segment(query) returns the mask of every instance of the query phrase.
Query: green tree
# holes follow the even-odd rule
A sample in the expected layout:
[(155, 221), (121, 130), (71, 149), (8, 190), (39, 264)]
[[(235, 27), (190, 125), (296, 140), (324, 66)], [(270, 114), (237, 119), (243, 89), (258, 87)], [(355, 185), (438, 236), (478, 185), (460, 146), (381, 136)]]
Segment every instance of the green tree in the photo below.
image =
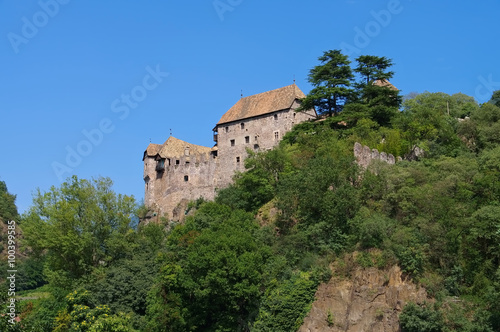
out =
[(402, 332), (438, 332), (442, 331), (443, 327), (443, 319), (441, 313), (437, 310), (429, 306), (430, 305), (419, 306), (414, 303), (410, 302), (404, 308), (400, 316), (400, 324)]
[(368, 55), (362, 55), (356, 59), (358, 66), (353, 70), (361, 75), (362, 83), (366, 86), (370, 83), (377, 80), (387, 80), (391, 79), (394, 74), (394, 72), (386, 70), (393, 65), (393, 61), (385, 57), (381, 57)]
[(494, 91), (491, 98), (489, 102), (490, 103), (498, 107), (500, 107), (500, 90), (495, 90), (497, 91)]
[(4, 181), (0, 181), (0, 217), (5, 223), (11, 220), (17, 220), (18, 216), (18, 212), (15, 203), (16, 196), (9, 193), (6, 185)]
[(269, 248), (255, 238), (254, 234), (257, 230), (257, 226), (251, 214), (221, 206), (215, 203), (206, 203), (206, 207), (202, 206), (195, 216), (187, 221), (185, 225), (179, 226), (170, 234), (169, 245), (172, 251), (164, 255), (164, 262), (156, 283), (148, 299), (148, 318), (152, 331), (245, 331), (248, 327), (250, 316), (256, 309), (261, 292), (263, 268), (270, 254)]
[(23, 219), (23, 228), (26, 243), (37, 253), (46, 255), (46, 273), (50, 281), (61, 284), (66, 287), (70, 286), (71, 281), (89, 273), (92, 269), (102, 264), (106, 264), (123, 256), (128, 252), (127, 237), (132, 231), (129, 226), (135, 206), (134, 198), (115, 194), (111, 189), (112, 183), (109, 178), (102, 178), (91, 180), (80, 180), (74, 176), (58, 188), (52, 187), (50, 191), (42, 194), (39, 190), (35, 196), (33, 205)]
[(275, 149), (265, 152), (256, 153), (249, 150), (249, 155), (245, 162), (245, 167), (247, 171), (243, 173), (237, 173), (234, 177), (234, 183), (228, 187), (218, 191), (215, 201), (220, 204), (224, 204), (236, 209), (242, 209), (248, 212), (256, 212), (263, 205), (271, 200), (274, 196), (276, 186), (281, 176), (291, 169), (291, 162), (283, 148), (276, 147)]
[(68, 331), (81, 332), (135, 332), (131, 325), (131, 317), (122, 313), (116, 315), (112, 315), (109, 307), (105, 305), (94, 305), (91, 300), (91, 293), (82, 289), (69, 293), (65, 298), (67, 305), (64, 310), (60, 311), (58, 315), (55, 319), (55, 325), (54, 332), (64, 332)]
[(481, 149), (488, 148), (493, 148), (500, 144), (500, 108), (490, 103), (486, 103), (481, 105), (480, 109), (472, 114), (471, 119), (474, 123), (477, 131), (477, 144)]
[[(467, 257), (469, 275), (469, 279), (473, 280), (477, 275), (482, 274), (489, 276), (494, 274), (500, 264), (500, 206), (494, 205), (486, 205), (475, 211), (469, 221), (469, 226), (463, 247), (465, 257)], [(475, 291), (476, 293), (486, 291), (483, 289)]]
[(315, 108), (319, 114), (326, 114), (330, 116), (338, 114), (343, 109), (343, 105), (352, 94), (353, 90), (350, 88), (353, 77), (352, 70), (347, 56), (342, 54), (340, 50), (328, 50), (318, 59), (322, 64), (311, 69), (308, 80), (314, 87), (307, 96), (302, 101), (301, 106), (297, 111), (306, 111)]
[(461, 94), (456, 94), (452, 96), (442, 93), (435, 93), (425, 92), (403, 102), (403, 110), (394, 122), (394, 126), (400, 129), (403, 133), (404, 139), (408, 141), (411, 149), (418, 145), (432, 155), (438, 156), (442, 154), (449, 155), (456, 154), (464, 145), (457, 135), (458, 118), (472, 113), (477, 109), (477, 105), (473, 99), (466, 98)]
[(304, 318), (310, 310), (318, 282), (311, 277), (310, 273), (302, 272), (293, 275), (290, 279), (279, 282), (275, 279), (273, 284), (268, 287), (265, 294), (259, 309), (259, 314), (251, 330), (254, 332), (280, 332), (297, 331), (302, 324)]
[(345, 244), (348, 220), (354, 216), (359, 208), (356, 190), (352, 183), (357, 176), (357, 168), (352, 165), (353, 159), (351, 150), (345, 151), (345, 143), (331, 139), (327, 144), (324, 137), (315, 137), (323, 142), (322, 146), (316, 150), (314, 157), (306, 161), (300, 168), (284, 177), (280, 181), (277, 188), (277, 207), (282, 211), (279, 223), (282, 232), (286, 233), (295, 229), (309, 238), (307, 242), (310, 249), (322, 251), (341, 250)]
[(393, 77), (394, 72), (387, 70), (393, 65), (392, 60), (385, 57), (381, 57), (368, 55), (363, 55), (356, 59), (358, 66), (353, 70), (361, 76), (359, 82), (355, 84), (356, 90), (356, 97), (351, 99), (345, 108), (346, 114), (345, 116), (349, 124), (354, 125), (361, 118), (368, 117), (383, 126), (389, 125), (393, 117), (397, 115), (402, 98), (399, 94), (399, 91), (395, 90), (388, 84), (388, 80)]

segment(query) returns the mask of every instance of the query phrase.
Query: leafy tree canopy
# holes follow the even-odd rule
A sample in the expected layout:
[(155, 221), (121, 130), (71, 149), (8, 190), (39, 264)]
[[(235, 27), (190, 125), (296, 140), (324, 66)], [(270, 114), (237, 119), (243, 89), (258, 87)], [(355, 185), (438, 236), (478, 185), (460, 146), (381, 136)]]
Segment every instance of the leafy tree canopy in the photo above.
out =
[(0, 181), (0, 217), (5, 223), (11, 220), (17, 220), (18, 216), (18, 212), (15, 203), (16, 196), (9, 193), (6, 185), (4, 181)]
[(53, 187), (46, 193), (37, 192), (34, 198), (34, 204), (23, 219), (23, 227), (26, 244), (30, 246), (36, 253), (43, 254), (47, 256), (46, 273), (49, 279), (66, 287), (71, 279), (76, 279), (90, 272), (92, 268), (105, 264), (124, 256), (129, 251), (125, 240), (130, 230), (129, 226), (135, 206), (135, 201), (133, 197), (117, 195), (111, 190), (112, 183), (109, 178), (100, 178), (92, 180), (80, 180), (75, 176), (62, 184), (60, 188)]
[(353, 93), (353, 89), (349, 88), (354, 78), (348, 57), (342, 54), (340, 50), (331, 50), (326, 52), (318, 59), (322, 64), (310, 70), (309, 81), (314, 87), (305, 99), (303, 99), (302, 104), (298, 111), (305, 110), (309, 110), (313, 108), (320, 114), (326, 114), (330, 116), (338, 114), (342, 109), (348, 99)]

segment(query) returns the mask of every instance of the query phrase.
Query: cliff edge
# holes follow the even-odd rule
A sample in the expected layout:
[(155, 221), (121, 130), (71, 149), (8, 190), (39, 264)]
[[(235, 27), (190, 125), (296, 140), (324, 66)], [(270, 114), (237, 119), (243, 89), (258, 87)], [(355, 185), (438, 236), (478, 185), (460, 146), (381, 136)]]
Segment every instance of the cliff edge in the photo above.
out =
[(384, 270), (380, 270), (376, 268), (356, 268), (351, 273), (351, 277), (345, 278), (333, 276), (328, 283), (320, 285), (315, 296), (315, 300), (309, 313), (298, 332), (335, 332), (339, 331), (350, 332), (373, 331), (400, 331), (399, 322), (399, 315), (406, 303), (410, 301), (418, 303), (422, 303), (427, 300), (426, 291), (405, 278), (399, 267), (395, 266)]

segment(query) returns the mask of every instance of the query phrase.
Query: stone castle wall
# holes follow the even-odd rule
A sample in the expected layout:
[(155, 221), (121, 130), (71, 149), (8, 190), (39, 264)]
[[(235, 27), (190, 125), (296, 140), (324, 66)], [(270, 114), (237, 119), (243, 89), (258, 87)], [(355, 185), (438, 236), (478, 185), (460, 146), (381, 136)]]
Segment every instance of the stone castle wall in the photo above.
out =
[(278, 144), (286, 133), (290, 131), (295, 124), (311, 119), (316, 114), (300, 113), (296, 113), (293, 109), (297, 108), (299, 104), (295, 103), (290, 109), (280, 111), (251, 118), (219, 125), (216, 127), (217, 135), (218, 157), (220, 166), (217, 172), (217, 187), (222, 188), (227, 187), (231, 182), (235, 171), (244, 171), (244, 161), (247, 156), (247, 149), (255, 151), (264, 151), (269, 150)]
[(217, 189), (224, 188), (231, 184), (235, 173), (245, 171), (244, 162), (248, 155), (247, 148), (256, 152), (269, 150), (276, 146), (286, 133), (291, 130), (294, 124), (306, 121), (317, 116), (314, 112), (297, 113), (293, 110), (300, 105), (295, 101), (291, 108), (245, 119), (216, 125), (217, 149), (216, 153), (192, 154), (165, 160), (165, 166), (163, 171), (157, 171), (158, 161), (152, 156), (145, 155), (144, 162), (145, 198), (145, 205), (149, 207), (159, 215), (171, 220), (183, 220), (185, 210), (189, 201), (197, 199), (201, 197), (208, 200), (214, 200)]
[(367, 146), (364, 146), (357, 142), (356, 142), (354, 146), (354, 155), (359, 166), (366, 169), (370, 163), (374, 160), (379, 160), (385, 162), (389, 164), (395, 164), (396, 160), (392, 154), (388, 154), (384, 152), (380, 152), (376, 149), (371, 149)]
[[(208, 154), (190, 155), (167, 160), (163, 171), (156, 171), (157, 162), (154, 157), (145, 157), (144, 162), (145, 196), (145, 205), (150, 207), (159, 215), (172, 220), (181, 220), (185, 218), (183, 214), (189, 201), (202, 197), (207, 200), (214, 200), (217, 189), (227, 187), (232, 181), (232, 177), (236, 171), (244, 171), (244, 161), (247, 156), (246, 148), (256, 151), (264, 151), (272, 148), (277, 145), (285, 133), (290, 130), (293, 125), (293, 112), (284, 111), (278, 114), (277, 121), (273, 114), (250, 120), (232, 123), (219, 128), (218, 141), (220, 146), (218, 157)], [(354, 146), (354, 155), (358, 164), (365, 169), (374, 160), (379, 160), (393, 165), (396, 161), (393, 155), (373, 149), (356, 142)], [(231, 140), (235, 140), (233, 147), (231, 144)], [(277, 138), (274, 133), (278, 132)], [(243, 128), (240, 123), (244, 123)]]
[(173, 219), (178, 220), (183, 218), (182, 214), (186, 207), (188, 202), (201, 197), (208, 200), (214, 199), (215, 195), (216, 181), (215, 181), (218, 164), (218, 160), (209, 155), (205, 154), (197, 155), (183, 156), (170, 161), (170, 165), (166, 164), (163, 172), (156, 171), (156, 167), (157, 161), (150, 157), (145, 159), (145, 168), (148, 173), (146, 175), (150, 180), (146, 181), (145, 196), (145, 205), (153, 208), (161, 216), (165, 215), (169, 219)]

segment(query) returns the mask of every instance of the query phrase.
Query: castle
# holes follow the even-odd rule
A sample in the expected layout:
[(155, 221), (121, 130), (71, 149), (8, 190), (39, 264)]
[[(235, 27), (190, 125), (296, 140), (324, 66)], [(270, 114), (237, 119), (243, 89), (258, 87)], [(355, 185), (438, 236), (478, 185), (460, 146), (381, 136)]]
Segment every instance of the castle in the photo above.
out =
[(164, 216), (170, 220), (182, 220), (188, 202), (201, 197), (208, 200), (214, 199), (217, 189), (227, 187), (232, 181), (235, 171), (244, 171), (244, 161), (247, 155), (247, 148), (256, 151), (264, 151), (272, 149), (295, 124), (315, 118), (316, 114), (314, 109), (304, 112), (295, 112), (305, 95), (294, 83), (293, 85), (242, 98), (222, 116), (213, 129), (215, 145), (211, 148), (192, 144), (171, 136), (162, 144), (149, 144), (143, 156), (145, 189), (145, 205), (160, 216)]

